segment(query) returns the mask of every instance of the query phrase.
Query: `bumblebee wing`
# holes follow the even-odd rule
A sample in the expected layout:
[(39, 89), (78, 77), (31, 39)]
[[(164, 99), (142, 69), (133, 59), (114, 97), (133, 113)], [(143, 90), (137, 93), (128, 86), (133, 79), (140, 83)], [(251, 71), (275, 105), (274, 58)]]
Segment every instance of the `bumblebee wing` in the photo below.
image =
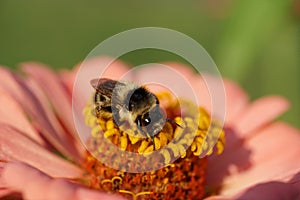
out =
[(105, 78), (100, 78), (102, 79), (94, 79), (90, 81), (90, 83), (95, 90), (99, 93), (106, 96), (111, 97), (114, 89), (116, 86), (116, 84), (123, 84), (117, 81)]
[(90, 82), (91, 86), (95, 89), (97, 90), (101, 89), (98, 87), (104, 87), (102, 86), (109, 87), (109, 85), (114, 84), (116, 84), (117, 81), (111, 79), (105, 78), (102, 78), (98, 79), (92, 79)]

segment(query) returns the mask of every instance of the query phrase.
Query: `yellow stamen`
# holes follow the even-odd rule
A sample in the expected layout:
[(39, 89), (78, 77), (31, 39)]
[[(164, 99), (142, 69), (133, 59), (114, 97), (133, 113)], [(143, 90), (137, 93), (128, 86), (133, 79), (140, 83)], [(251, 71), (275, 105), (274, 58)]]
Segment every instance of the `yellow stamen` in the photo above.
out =
[(125, 151), (127, 147), (128, 143), (128, 140), (126, 135), (122, 135), (124, 136), (120, 137), (120, 146), (121, 150), (124, 150)]
[(154, 146), (152, 145), (148, 147), (146, 148), (148, 149), (144, 149), (146, 150), (142, 153), (146, 154), (152, 152), (154, 150)]
[(138, 196), (146, 195), (149, 195), (153, 192), (147, 191), (143, 192), (140, 192), (135, 195), (136, 199)]
[(158, 136), (160, 140), (159, 139), (160, 143), (160, 146), (166, 146), (168, 141), (168, 139), (165, 133), (163, 132), (159, 133), (159, 136)]
[(154, 140), (155, 145), (156, 149), (156, 150), (160, 149), (161, 145), (161, 142), (159, 138), (155, 137)]
[(107, 138), (108, 138), (114, 135), (119, 135), (119, 131), (116, 129), (110, 129), (106, 131), (105, 130), (104, 137)]
[(171, 159), (171, 155), (170, 155), (169, 151), (168, 151), (165, 149), (164, 148), (161, 152), (162, 156), (163, 154), (164, 159), (164, 163), (166, 164), (170, 163)]
[(99, 126), (95, 126), (94, 128), (93, 126), (91, 133), (93, 138), (94, 137), (95, 138), (99, 136), (99, 132), (103, 131), (101, 130), (103, 129)]
[(138, 149), (138, 153), (143, 153), (146, 149), (148, 147), (149, 143), (147, 140), (143, 140), (139, 148)]
[(108, 183), (113, 183), (116, 181), (114, 180), (119, 180), (121, 184), (122, 182), (122, 178), (121, 178), (117, 176), (116, 176), (111, 179), (105, 179), (101, 181), (101, 184)]
[(129, 134), (128, 137), (129, 135), (129, 139), (132, 144), (138, 143), (137, 142), (141, 139), (138, 137), (136, 137)]
[(109, 130), (114, 128), (114, 124), (113, 120), (108, 120), (106, 123), (106, 129)]
[(120, 193), (128, 194), (132, 195), (133, 199), (133, 200), (137, 200), (137, 197), (144, 195), (149, 195), (153, 192), (145, 191), (147, 192), (140, 192), (136, 194), (130, 191), (126, 190), (119, 190)]
[[(99, 156), (104, 155), (103, 152), (110, 152), (102, 144), (102, 139), (106, 139), (124, 151), (134, 152), (145, 157), (149, 155), (154, 151), (158, 151), (161, 157), (159, 157), (165, 166), (156, 171), (141, 173), (131, 173), (115, 170), (108, 167), (99, 162), (96, 158), (89, 154), (84, 162), (89, 172), (93, 174), (91, 180), (86, 182), (91, 187), (110, 192), (117, 192), (131, 195), (134, 200), (140, 196), (148, 194), (150, 199), (174, 199), (175, 197), (179, 199), (194, 199), (203, 197), (204, 191), (205, 170), (207, 165), (207, 159), (203, 156), (210, 155), (214, 152), (218, 154), (222, 153), (225, 145), (225, 134), (220, 123), (216, 120), (211, 118), (204, 108), (198, 108), (192, 103), (185, 100), (178, 100), (174, 98), (168, 93), (162, 93), (157, 95), (160, 101), (165, 107), (169, 118), (176, 122), (180, 127), (176, 126), (168, 121), (160, 132), (152, 138), (139, 137), (144, 135), (139, 132), (136, 127), (132, 127), (128, 128), (126, 123), (123, 124), (124, 127), (118, 127), (111, 118), (98, 116), (95, 115), (94, 106), (92, 100), (83, 111), (86, 124), (92, 129), (89, 143), (94, 145), (93, 154)], [(178, 110), (182, 107), (184, 107), (182, 116), (177, 116)], [(118, 159), (111, 161), (119, 163)], [(200, 154), (203, 158), (199, 158)]]

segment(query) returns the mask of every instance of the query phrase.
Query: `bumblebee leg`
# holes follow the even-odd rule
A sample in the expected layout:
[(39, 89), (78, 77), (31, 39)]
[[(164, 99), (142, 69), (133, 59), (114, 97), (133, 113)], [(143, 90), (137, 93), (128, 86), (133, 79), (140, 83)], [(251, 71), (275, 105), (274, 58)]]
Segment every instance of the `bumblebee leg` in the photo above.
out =
[(151, 137), (153, 144), (153, 150), (156, 150), (154, 138), (155, 137)]

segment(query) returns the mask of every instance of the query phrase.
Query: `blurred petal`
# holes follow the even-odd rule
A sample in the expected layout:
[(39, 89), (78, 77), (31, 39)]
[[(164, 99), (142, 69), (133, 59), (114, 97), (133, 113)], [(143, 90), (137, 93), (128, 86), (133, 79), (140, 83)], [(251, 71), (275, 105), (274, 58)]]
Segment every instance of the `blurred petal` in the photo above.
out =
[(225, 123), (230, 125), (236, 123), (235, 118), (247, 105), (248, 103), (248, 96), (244, 90), (236, 83), (228, 79), (224, 79), (224, 83), (226, 94), (226, 121)]
[(292, 184), (275, 181), (270, 181), (272, 182), (261, 183), (247, 189), (243, 191), (239, 191), (239, 193), (240, 194), (229, 197), (219, 196), (212, 196), (204, 199), (207, 200), (228, 200), (232, 199), (239, 200), (243, 200), (247, 199), (252, 200), (265, 200), (269, 199), (276, 200), (299, 200), (300, 198), (300, 188)]
[(68, 70), (64, 69), (60, 71), (58, 75), (62, 83), (70, 95), (70, 99), (72, 97), (74, 82), (75, 82), (76, 74), (78, 69), (76, 68), (72, 70)]
[(223, 122), (226, 118), (226, 89), (223, 80), (219, 76), (203, 73), (202, 72), (201, 77), (197, 76), (193, 79), (192, 80), (192, 85), (193, 87), (199, 103), (198, 104), (206, 109), (210, 114), (212, 118), (218, 119)]
[[(191, 68), (182, 64), (169, 62), (170, 63), (156, 64), (150, 64), (149, 66), (138, 69), (134, 72), (135, 82), (143, 82), (150, 83), (152, 82), (161, 84), (176, 93), (177, 97), (183, 97), (187, 99), (192, 99), (196, 96), (197, 103), (205, 108), (209, 111), (211, 111), (212, 103), (214, 103), (215, 117), (222, 116), (226, 106), (226, 122), (232, 121), (247, 105), (248, 101), (248, 97), (244, 90), (232, 81), (224, 79), (224, 86), (226, 95), (226, 99), (224, 97), (224, 92), (222, 82), (215, 76), (203, 73), (200, 76), (193, 72)], [(221, 95), (219, 96), (214, 96), (214, 101), (212, 101), (212, 91), (214, 95)], [(159, 89), (150, 86), (151, 90)], [(226, 100), (226, 105), (224, 103)]]
[[(51, 179), (49, 184), (48, 185), (44, 185), (43, 189), (44, 187), (46, 190), (46, 194), (43, 196), (45, 197), (50, 200), (63, 199), (74, 199), (74, 195), (75, 193), (76, 187), (65, 180), (59, 179)], [(32, 191), (37, 191), (37, 187), (36, 189), (34, 186)], [(29, 192), (30, 195), (33, 195), (31, 194), (33, 193)], [(38, 192), (41, 194), (42, 197), (42, 193)], [(40, 185), (37, 186), (40, 187)]]
[(16, 76), (10, 71), (7, 68), (0, 66), (0, 84), (1, 88), (8, 92), (10, 94), (17, 100), (20, 101), (19, 100), (23, 99), (23, 104), (22, 104), (19, 102), (22, 106), (23, 105), (26, 104), (27, 100), (25, 97), (26, 97), (24, 94), (24, 89), (21, 84), (20, 86), (16, 80)]
[[(114, 200), (121, 199), (116, 197), (82, 188), (79, 186), (62, 179), (54, 179), (39, 171), (27, 165), (20, 163), (8, 163), (4, 170), (3, 175), (5, 181), (8, 187), (12, 188), (22, 193), (25, 199), (43, 199), (48, 200), (67, 199), (82, 200), (87, 199), (91, 200), (102, 199)], [(23, 186), (26, 185), (26, 187)]]
[[(61, 129), (60, 132), (63, 133), (58, 136), (62, 137), (66, 137), (61, 140), (64, 141), (65, 146), (71, 146), (68, 144), (74, 144), (75, 142), (76, 147), (81, 155), (84, 151), (84, 150), (81, 144), (78, 136), (74, 126), (72, 110), (71, 105), (71, 97), (68, 93), (67, 89), (65, 88), (58, 75), (53, 72), (50, 68), (38, 63), (23, 63), (21, 66), (24, 71), (30, 75), (30, 77), (34, 79), (38, 86), (42, 88), (43, 91), (47, 96), (50, 102), (53, 106), (56, 114), (62, 122), (64, 127), (71, 136)], [(70, 147), (71, 149), (75, 147)], [(45, 102), (45, 100), (41, 102)], [(58, 127), (57, 125), (54, 127)]]
[(220, 196), (212, 196), (204, 199), (207, 200), (233, 200), (233, 198), (227, 198)]
[[(75, 67), (75, 71), (77, 72), (76, 76), (74, 80), (74, 92), (72, 97), (73, 105), (74, 110), (74, 104), (82, 110), (86, 104), (90, 97), (90, 96), (94, 90), (90, 84), (91, 80), (99, 78), (106, 78), (115, 80), (119, 80), (124, 76), (130, 76), (130, 74), (128, 73), (129, 69), (125, 64), (118, 60), (114, 60), (114, 58), (101, 56), (102, 57), (95, 57), (87, 59), (80, 63)], [(127, 80), (131, 80), (131, 76), (130, 78)]]
[(77, 200), (97, 200), (101, 199), (110, 200), (122, 200), (125, 199), (121, 197), (116, 195), (112, 195), (104, 193), (99, 192), (94, 190), (90, 190), (83, 188), (78, 188), (75, 195), (76, 199)]
[(212, 190), (219, 190), (223, 183), (224, 179), (228, 178), (231, 174), (232, 167), (236, 171), (240, 173), (248, 169), (251, 165), (250, 161), (250, 157), (252, 152), (250, 148), (246, 144), (245, 140), (236, 133), (229, 129), (225, 129), (225, 133), (226, 143), (224, 151), (221, 155), (212, 155), (208, 157), (209, 166), (207, 169), (207, 173), (206, 182), (208, 187)]
[(194, 89), (196, 92), (197, 98), (199, 101), (199, 105), (203, 107), (209, 112), (211, 111), (211, 103), (212, 105), (211, 99), (211, 95), (207, 87), (206, 83), (203, 78), (199, 76), (195, 76), (192, 80)]
[[(296, 175), (290, 173), (299, 170), (300, 160), (296, 159), (300, 154), (300, 131), (284, 123), (277, 122), (270, 125), (261, 130), (245, 141), (245, 144), (251, 151), (250, 157), (248, 163), (244, 163), (244, 166), (240, 165), (240, 167), (243, 167), (247, 170), (240, 171), (233, 165), (229, 166), (230, 176), (226, 177), (223, 186), (222, 193), (227, 194), (233, 194), (245, 188), (252, 186), (257, 183), (274, 180), (286, 180), (288, 175)], [(223, 159), (232, 159), (228, 153)], [(237, 152), (241, 149), (236, 148), (233, 152)], [(217, 169), (216, 172), (213, 176), (217, 176)], [(217, 159), (214, 159), (215, 163), (217, 163)], [(220, 168), (218, 170), (226, 170)]]
[[(12, 188), (17, 191), (21, 192), (25, 199), (54, 199), (52, 200), (59, 199), (72, 199), (75, 188), (65, 181), (58, 179), (53, 179), (41, 172), (27, 165), (19, 163), (9, 163), (3, 172), (3, 176), (6, 183), (8, 187)], [(26, 185), (26, 187), (23, 186)]]
[(66, 128), (67, 128), (68, 132), (73, 134), (74, 138), (78, 136), (75, 135), (76, 132), (73, 123), (71, 104), (71, 99), (68, 97), (66, 89), (63, 86), (59, 78), (50, 68), (38, 63), (22, 63), (21, 66), (23, 71), (24, 71), (32, 78), (33, 78), (42, 89), (49, 99), (55, 110), (55, 112), (63, 123)]
[(266, 200), (266, 199), (279, 200), (299, 200), (300, 198), (300, 188), (298, 188), (293, 185), (288, 183), (278, 182), (273, 181), (273, 182), (262, 183), (248, 189), (240, 195), (234, 198), (239, 200), (245, 199)]
[(59, 139), (62, 134), (63, 136), (63, 130), (49, 106), (46, 99), (41, 92), (37, 85), (30, 82), (6, 69), (0, 67), (0, 77), (2, 81), (0, 83), (1, 88), (3, 89), (13, 97), (30, 117), (34, 126), (38, 128), (45, 138), (56, 148), (62, 153), (67, 156), (80, 162), (80, 158), (77, 152), (76, 152), (70, 147), (69, 142), (64, 144), (62, 140)]
[[(208, 74), (202, 73), (200, 77), (200, 75), (193, 74), (190, 68), (183, 66), (179, 65), (175, 65), (178, 71), (185, 76), (189, 83), (193, 88), (197, 97), (198, 103), (218, 118), (218, 116), (224, 116), (223, 111), (224, 113), (226, 106), (226, 115), (225, 122), (226, 124), (235, 123), (234, 119), (247, 107), (248, 103), (248, 96), (246, 92), (236, 83), (228, 79), (223, 79), (223, 86), (220, 82), (222, 81), (216, 76)], [(213, 114), (211, 109), (213, 104), (214, 109)], [(225, 88), (225, 94), (223, 93)], [(226, 96), (224, 99), (224, 95)]]
[[(11, 188), (16, 191), (24, 193), (23, 194), (24, 198), (31, 199), (41, 199), (45, 198), (47, 186), (49, 185), (51, 179), (38, 170), (35, 170), (27, 165), (19, 163), (8, 163), (2, 175), (7, 186), (7, 187)], [(34, 187), (37, 185), (39, 188)], [(26, 185), (26, 187), (23, 186)]]
[(73, 138), (71, 134), (68, 134), (63, 127), (50, 106), (47, 98), (42, 90), (39, 86), (35, 81), (32, 80), (25, 83), (35, 97), (40, 114), (39, 116), (34, 116), (37, 122), (39, 127), (38, 127), (45, 137), (56, 149), (69, 158), (78, 162), (79, 164), (81, 161), (83, 152), (84, 152), (82, 145), (77, 144), (75, 138)]
[(257, 100), (252, 103), (238, 115), (237, 116), (235, 120), (237, 122), (232, 124), (232, 128), (233, 128), (240, 134), (241, 134), (244, 138), (245, 134), (253, 132), (256, 129), (272, 121), (284, 112), (289, 108), (289, 102), (285, 99), (281, 97), (277, 96), (270, 96), (262, 98), (261, 98)]
[(195, 104), (199, 103), (197, 97), (197, 92), (193, 86), (194, 82), (193, 80), (195, 76), (192, 70), (188, 67), (184, 65), (173, 63), (162, 63), (164, 64), (157, 63), (153, 63), (139, 68), (135, 68), (132, 72), (134, 79), (133, 81), (138, 83), (142, 85), (146, 85), (151, 91), (156, 93), (163, 91), (167, 91), (173, 94), (175, 97), (180, 98), (184, 97), (185, 99), (189, 99), (195, 103)]
[[(299, 189), (300, 187), (300, 166), (296, 173), (293, 173), (294, 177), (293, 175), (293, 178), (288, 181), (290, 183), (298, 187)], [(290, 175), (289, 177), (291, 177)]]
[[(119, 60), (115, 60), (114, 58), (106, 56), (99, 56), (101, 57), (96, 57), (90, 58), (80, 63), (74, 68), (78, 69), (78, 73), (80, 73), (80, 76), (84, 77), (88, 80), (85, 80), (89, 85), (89, 81), (96, 78), (107, 78), (115, 80), (117, 80), (121, 79), (124, 75), (128, 73), (129, 69), (128, 65), (127, 65)], [(83, 81), (84, 80), (79, 80), (79, 81)], [(130, 80), (132, 79), (127, 79)]]
[(129, 68), (125, 64), (111, 57), (95, 57), (86, 60), (76, 66), (77, 71), (76, 78), (74, 84), (74, 92), (72, 97), (73, 105), (76, 104), (76, 107), (81, 107), (83, 108), (89, 99), (91, 94), (94, 90), (90, 84), (91, 80), (99, 78), (106, 78), (116, 80), (120, 80), (124, 75), (129, 76), (127, 80), (133, 80), (129, 72), (128, 74)]
[(29, 122), (25, 115), (25, 114), (19, 104), (6, 92), (2, 89), (0, 87), (0, 105), (2, 105), (0, 108), (0, 122), (3, 123), (10, 125), (21, 131), (28, 136), (33, 140), (38, 143), (42, 145), (44, 144), (44, 142)]
[(188, 79), (194, 76), (196, 76), (196, 74), (193, 70), (192, 67), (181, 63), (175, 62), (163, 62), (162, 64), (170, 67), (175, 70), (183, 76), (187, 78)]
[(1, 175), (3, 173), (3, 169), (6, 164), (7, 163), (5, 163), (1, 161), (0, 160), (0, 198), (9, 195), (7, 194), (11, 194), (13, 191), (10, 189), (6, 188), (6, 185), (4, 181), (2, 176)]
[(8, 189), (4, 189), (0, 188), (0, 198), (4, 197), (12, 193), (12, 191)]
[(72, 164), (72, 163), (60, 158), (54, 154), (46, 150), (42, 147), (32, 141), (17, 130), (5, 124), (0, 124), (0, 142), (1, 146), (0, 153), (0, 160), (12, 160), (21, 161), (28, 164), (33, 166), (50, 175), (55, 177), (59, 177), (76, 178), (82, 175), (82, 171), (76, 166)]
[[(140, 83), (148, 88), (153, 92), (157, 92), (166, 91), (171, 94), (173, 98), (182, 99), (188, 100), (196, 105), (200, 105), (210, 112), (211, 103), (212, 99), (209, 91), (207, 87), (206, 82), (210, 82), (210, 89), (214, 91), (213, 95), (220, 95), (219, 98), (215, 98), (214, 105), (214, 111), (211, 116), (220, 119), (225, 118), (225, 94), (224, 90), (222, 86), (222, 80), (216, 81), (215, 77), (207, 74), (202, 74), (202, 77), (198, 76), (187, 66), (173, 63), (166, 63), (162, 64), (150, 64), (146, 66), (139, 68), (133, 72), (135, 78), (135, 82)], [(169, 101), (161, 102), (159, 103), (163, 108), (168, 107)]]

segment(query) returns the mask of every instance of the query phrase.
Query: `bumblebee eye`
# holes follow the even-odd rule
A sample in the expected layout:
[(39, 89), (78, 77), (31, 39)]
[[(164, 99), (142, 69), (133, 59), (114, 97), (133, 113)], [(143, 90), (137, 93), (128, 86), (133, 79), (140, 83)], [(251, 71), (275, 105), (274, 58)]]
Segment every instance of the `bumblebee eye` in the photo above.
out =
[(144, 116), (143, 121), (143, 125), (146, 126), (150, 124), (151, 123), (151, 119), (149, 115), (145, 115), (147, 116)]

